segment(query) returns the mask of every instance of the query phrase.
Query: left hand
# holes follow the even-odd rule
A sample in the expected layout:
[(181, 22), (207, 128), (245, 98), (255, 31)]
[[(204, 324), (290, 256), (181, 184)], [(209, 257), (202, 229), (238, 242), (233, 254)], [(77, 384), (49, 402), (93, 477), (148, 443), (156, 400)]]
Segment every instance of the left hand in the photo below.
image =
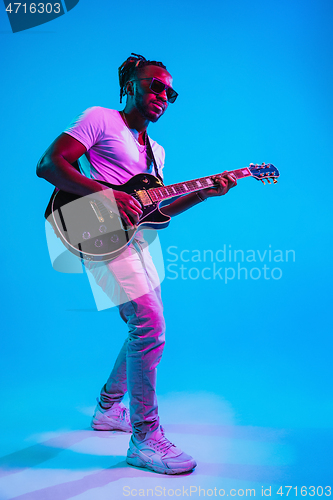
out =
[(217, 183), (216, 187), (206, 189), (199, 191), (202, 198), (206, 198), (225, 195), (229, 190), (237, 185), (237, 181), (235, 176), (226, 172), (221, 173), (223, 174), (212, 176), (212, 179)]

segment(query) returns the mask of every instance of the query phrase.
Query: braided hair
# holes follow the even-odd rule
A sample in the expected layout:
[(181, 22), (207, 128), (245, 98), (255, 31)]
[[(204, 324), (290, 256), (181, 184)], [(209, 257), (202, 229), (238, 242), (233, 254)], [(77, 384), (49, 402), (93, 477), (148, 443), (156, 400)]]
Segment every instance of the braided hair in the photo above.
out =
[(136, 76), (137, 70), (145, 66), (152, 65), (158, 66), (166, 70), (166, 66), (162, 62), (146, 60), (142, 55), (131, 53), (131, 56), (127, 58), (125, 62), (118, 68), (119, 81), (120, 87), (120, 103), (122, 102), (122, 98), (126, 93), (125, 87), (127, 82)]

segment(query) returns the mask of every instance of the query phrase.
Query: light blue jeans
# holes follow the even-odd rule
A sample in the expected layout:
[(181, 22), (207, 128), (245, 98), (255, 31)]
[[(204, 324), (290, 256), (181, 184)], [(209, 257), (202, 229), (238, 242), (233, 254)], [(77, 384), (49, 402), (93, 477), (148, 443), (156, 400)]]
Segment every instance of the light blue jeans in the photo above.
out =
[(108, 263), (85, 262), (85, 266), (93, 275), (97, 283), (118, 307), (122, 319), (127, 323), (129, 334), (122, 347), (109, 377), (101, 392), (101, 401), (105, 407), (115, 402), (120, 402), (128, 390), (130, 403), (130, 415), (133, 433), (137, 434), (154, 430), (159, 426), (158, 408), (156, 394), (156, 376), (157, 366), (161, 358), (165, 341), (165, 326), (159, 278), (147, 246), (144, 245), (144, 240), (139, 237), (122, 252), (120, 256)]

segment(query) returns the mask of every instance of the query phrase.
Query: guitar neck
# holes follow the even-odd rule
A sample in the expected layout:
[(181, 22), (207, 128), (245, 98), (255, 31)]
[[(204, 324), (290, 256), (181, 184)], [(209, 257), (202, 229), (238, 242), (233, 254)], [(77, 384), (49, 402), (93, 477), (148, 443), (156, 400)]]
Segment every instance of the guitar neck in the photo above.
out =
[[(184, 182), (174, 184), (166, 186), (155, 188), (150, 188), (148, 191), (151, 197), (153, 202), (157, 202), (161, 201), (185, 194), (187, 194), (201, 190), (216, 185), (215, 181), (211, 178), (214, 176), (208, 176)], [(229, 171), (227, 173), (232, 174), (238, 179), (244, 178), (252, 175), (250, 169), (246, 167), (245, 168)], [(220, 173), (215, 175), (221, 175)]]

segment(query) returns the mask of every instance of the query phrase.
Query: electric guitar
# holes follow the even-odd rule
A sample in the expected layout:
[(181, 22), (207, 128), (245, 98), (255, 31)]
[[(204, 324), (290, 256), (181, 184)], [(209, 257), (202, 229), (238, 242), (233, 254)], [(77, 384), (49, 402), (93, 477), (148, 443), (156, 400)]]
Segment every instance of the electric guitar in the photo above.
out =
[[(137, 225), (133, 226), (128, 226), (115, 210), (108, 209), (103, 203), (99, 193), (84, 197), (59, 190), (55, 191), (50, 201), (51, 207), (51, 213), (48, 219), (52, 225), (57, 235), (71, 252), (85, 260), (102, 261), (108, 261), (118, 256), (133, 239), (137, 230), (149, 228), (158, 229), (167, 227), (171, 218), (160, 210), (159, 205), (164, 200), (216, 186), (215, 181), (209, 176), (166, 186), (156, 177), (150, 174), (137, 174), (123, 185), (113, 185), (102, 181), (98, 181), (112, 189), (125, 192), (138, 200), (142, 207), (143, 212)], [(258, 180), (276, 183), (280, 172), (271, 164), (255, 165), (251, 163), (248, 167), (227, 172), (239, 179), (251, 176)]]

